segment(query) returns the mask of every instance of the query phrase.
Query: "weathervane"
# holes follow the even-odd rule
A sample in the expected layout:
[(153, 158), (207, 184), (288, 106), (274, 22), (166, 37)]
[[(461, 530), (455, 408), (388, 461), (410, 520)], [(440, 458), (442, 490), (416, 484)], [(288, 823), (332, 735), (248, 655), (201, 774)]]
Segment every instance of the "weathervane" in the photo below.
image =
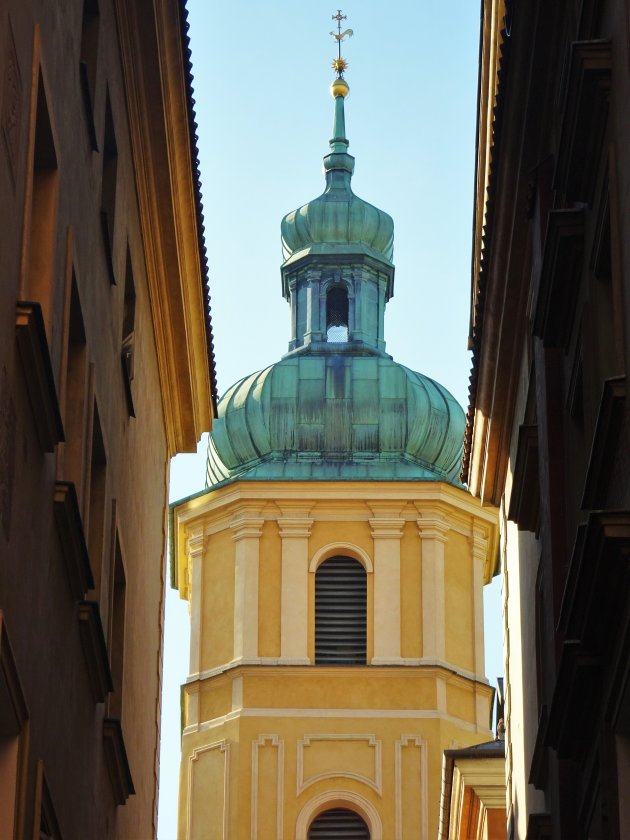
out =
[(332, 66), (337, 74), (338, 78), (343, 78), (343, 72), (348, 68), (348, 63), (341, 55), (341, 44), (347, 34), (348, 38), (353, 36), (353, 30), (349, 28), (342, 32), (341, 29), (341, 21), (347, 19), (347, 16), (343, 15), (341, 9), (337, 9), (337, 14), (332, 16), (332, 19), (337, 21), (337, 32), (331, 31), (330, 34), (337, 42), (338, 48), (338, 57), (332, 61)]

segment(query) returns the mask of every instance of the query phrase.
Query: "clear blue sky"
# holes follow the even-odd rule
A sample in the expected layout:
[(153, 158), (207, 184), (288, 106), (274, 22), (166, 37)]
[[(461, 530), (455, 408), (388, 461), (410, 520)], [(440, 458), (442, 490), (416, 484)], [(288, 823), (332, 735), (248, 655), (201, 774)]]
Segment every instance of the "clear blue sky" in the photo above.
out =
[[(322, 157), (327, 153), (334, 106), (329, 90), (336, 47), (330, 34), (336, 8), (320, 0), (188, 0), (200, 153), (219, 390), (222, 394), (234, 381), (279, 359), (287, 349), (290, 312), (280, 290), (280, 221), (283, 215), (323, 192)], [(350, 65), (345, 75), (351, 90), (346, 103), (346, 128), (355, 162), (354, 192), (392, 215), (395, 222), (395, 295), (386, 312), (387, 349), (396, 360), (443, 383), (466, 409), (470, 358), (466, 349), (468, 329), (479, 18), (479, 0), (458, 0), (454, 2), (347, 0), (342, 8), (354, 33), (343, 51)], [(167, 598), (160, 799), (159, 840), (175, 840), (179, 755), (179, 685), (186, 679), (188, 660), (188, 609), (172, 591)], [(491, 681), (502, 672), (499, 591), (495, 581), (486, 606), (486, 671)], [(203, 489), (205, 440), (198, 456), (179, 456), (172, 467), (171, 500)]]

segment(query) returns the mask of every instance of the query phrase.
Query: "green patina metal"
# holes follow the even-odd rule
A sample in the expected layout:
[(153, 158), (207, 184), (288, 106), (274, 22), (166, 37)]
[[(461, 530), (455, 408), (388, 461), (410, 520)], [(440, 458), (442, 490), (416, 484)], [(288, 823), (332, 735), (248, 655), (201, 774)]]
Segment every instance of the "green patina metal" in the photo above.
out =
[[(278, 363), (236, 382), (221, 399), (208, 450), (208, 486), (215, 486), (234, 480), (445, 480), (457, 485), (465, 422), (462, 409), (449, 392), (438, 383), (393, 361), (385, 352), (384, 309), (393, 292), (393, 222), (390, 216), (353, 195), (350, 185), (354, 164), (345, 134), (344, 96), (335, 96), (335, 120), (329, 154), (324, 159), (326, 190), (319, 198), (286, 216), (281, 224), (284, 259), (282, 269), (283, 293), (291, 305), (292, 330), (288, 353)], [(341, 303), (343, 340), (333, 339), (329, 323), (331, 294)]]
[(344, 97), (338, 95), (335, 99), (335, 115), (333, 127), (333, 137), (330, 141), (330, 152), (324, 159), (326, 186), (324, 194), (286, 215), (280, 224), (285, 268), (309, 255), (335, 252), (350, 254), (364, 253), (391, 265), (393, 256), (394, 223), (390, 215), (356, 196), (351, 190), (351, 179), (354, 169), (354, 159), (347, 151), (349, 143), (345, 135)]

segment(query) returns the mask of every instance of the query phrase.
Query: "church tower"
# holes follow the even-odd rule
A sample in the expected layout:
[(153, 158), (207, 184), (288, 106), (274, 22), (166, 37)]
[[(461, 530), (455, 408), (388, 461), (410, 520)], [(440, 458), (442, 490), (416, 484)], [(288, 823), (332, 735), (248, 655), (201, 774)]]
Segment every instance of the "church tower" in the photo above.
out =
[(492, 577), (497, 537), (494, 511), (483, 508), (457, 481), (465, 421), (460, 406), (442, 385), (397, 363), (385, 351), (385, 308), (394, 291), (393, 222), (389, 215), (356, 196), (350, 188), (355, 159), (348, 153), (344, 108), (348, 90), (341, 56), (335, 63), (333, 136), (324, 163), (326, 183), (324, 194), (287, 215), (282, 222), (282, 290), (292, 312), (289, 349), (279, 362), (234, 384), (221, 399), (209, 446), (207, 490), (173, 507), (174, 584), (191, 605), (190, 673), (182, 694), (183, 724), (179, 837), (188, 840), (300, 840), (344, 837), (399, 840), (437, 836), (443, 750), (488, 740), (492, 691), (484, 676), (482, 587)]

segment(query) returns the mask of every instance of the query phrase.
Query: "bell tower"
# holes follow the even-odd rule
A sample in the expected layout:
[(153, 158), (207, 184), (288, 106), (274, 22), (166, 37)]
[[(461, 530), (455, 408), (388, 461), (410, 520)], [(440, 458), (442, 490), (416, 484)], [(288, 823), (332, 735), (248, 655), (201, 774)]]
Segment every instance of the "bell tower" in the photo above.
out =
[(355, 161), (349, 154), (345, 128), (346, 64), (341, 54), (343, 14), (337, 13), (333, 135), (324, 163), (324, 194), (285, 216), (282, 222), (282, 289), (291, 311), (291, 337), (287, 353), (275, 364), (236, 383), (223, 395), (209, 445), (207, 490), (173, 506), (174, 584), (191, 606), (190, 674), (182, 692), (183, 722), (179, 836), (188, 840), (349, 837), (388, 840), (436, 837), (443, 750), (488, 740), (492, 692), (484, 675), (482, 587), (492, 576), (497, 546), (496, 514), (471, 497), (458, 481), (464, 425), (463, 411), (440, 384), (395, 362), (385, 351), (385, 305), (393, 294), (393, 222), (390, 216), (354, 195), (350, 184)]

